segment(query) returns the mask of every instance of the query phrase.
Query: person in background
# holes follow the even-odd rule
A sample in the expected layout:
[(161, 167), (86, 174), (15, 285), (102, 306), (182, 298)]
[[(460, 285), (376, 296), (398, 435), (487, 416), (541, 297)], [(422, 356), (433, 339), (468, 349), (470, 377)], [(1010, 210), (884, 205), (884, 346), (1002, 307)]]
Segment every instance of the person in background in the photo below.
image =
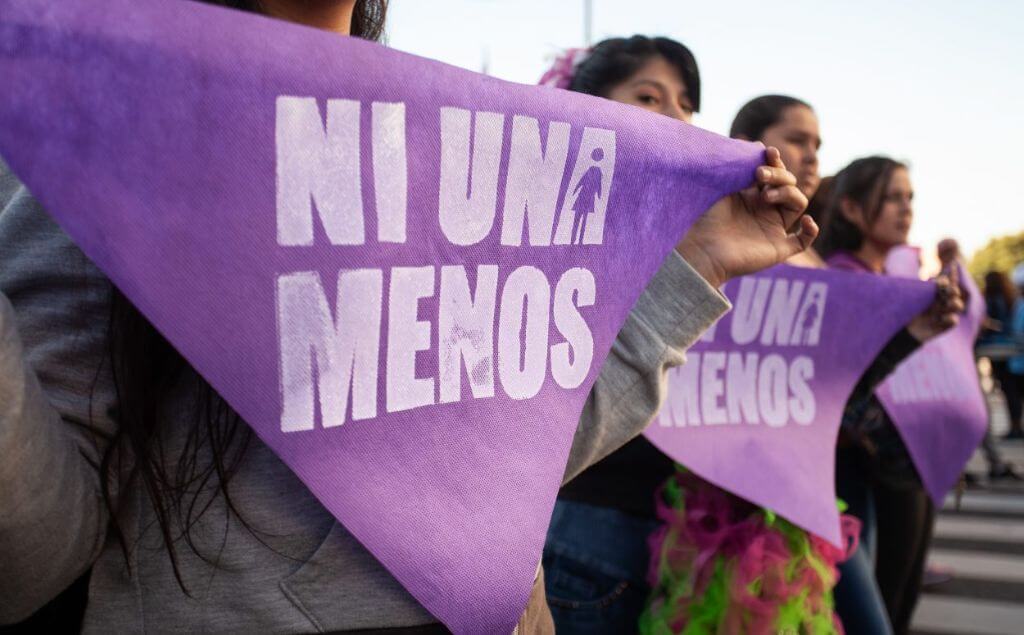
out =
[[(641, 437), (621, 439), (624, 445), (578, 475), (568, 474), (553, 511), (543, 557), (548, 602), (559, 633), (634, 633), (649, 590), (645, 579), (648, 565), (647, 537), (656, 526), (654, 492), (674, 471), (674, 463)], [(627, 38), (608, 38), (587, 51), (571, 50), (559, 59), (539, 83), (613, 100), (688, 123), (701, 104), (701, 83), (693, 52), (675, 40), (637, 35)], [(804, 236), (805, 228), (816, 227), (811, 220), (794, 218), (791, 227)], [(786, 171), (793, 191), (802, 198), (801, 215), (807, 200), (796, 186), (798, 178)], [(779, 150), (768, 148), (768, 156), (779, 158)], [(714, 206), (706, 216), (714, 219), (717, 210)]]
[[(1021, 478), (1013, 464), (1004, 460), (997, 446), (990, 425), (982, 441), (981, 448), (987, 464), (989, 480), (1003, 479), (1020, 480)], [(1011, 388), (1012, 397), (1007, 397), (1007, 404), (1010, 417), (1010, 432), (1020, 429), (1021, 405), (1021, 396), (1016, 387), (1017, 382), (1010, 372), (1005, 359), (1001, 365), (1006, 371), (1006, 378)], [(945, 238), (937, 244), (937, 254), (943, 271), (947, 271), (957, 263), (964, 264), (958, 242), (952, 238)], [(988, 311), (993, 310), (999, 311), (999, 299), (994, 288), (990, 289), (987, 278), (984, 293), (986, 312), (979, 341), (985, 337), (986, 331), (985, 325), (995, 325)], [(969, 302), (966, 290), (962, 284), (961, 289), (965, 293), (964, 302)], [(964, 477), (968, 482), (973, 479), (965, 472)], [(1008, 290), (1012, 293), (1013, 289), (1007, 279)], [(1012, 296), (1007, 306), (1013, 307)], [(993, 373), (998, 372), (993, 362)], [(1009, 319), (1009, 310), (1003, 316)], [(925, 574), (932, 573), (930, 568)], [(935, 576), (927, 576), (930, 580)]]
[[(1009, 334), (1020, 351), (1024, 349), (1024, 263), (1020, 263), (1012, 270), (1011, 277), (1012, 283), (1017, 287), (1018, 296), (1013, 306), (1013, 310), (1010, 316)], [(1009, 372), (1008, 381), (1011, 385), (1015, 384), (1019, 400), (1024, 392), (1024, 351), (1020, 354), (1014, 355), (1008, 360), (1007, 367)], [(1020, 439), (1023, 435), (1019, 434), (1009, 438)], [(1022, 429), (1018, 426), (1017, 431)]]
[[(814, 110), (806, 101), (786, 95), (763, 95), (750, 100), (738, 112), (730, 128), (730, 136), (755, 141), (774, 140), (784, 147), (787, 160), (803, 167), (801, 187), (810, 200), (808, 211), (822, 227), (829, 226), (836, 178), (818, 179), (818, 152), (821, 146), (820, 127)], [(861, 521), (860, 547), (845, 561), (839, 564), (840, 580), (834, 592), (836, 610), (848, 633), (880, 634), (889, 633), (892, 629), (884, 601), (875, 578), (875, 522), (874, 509), (865, 492), (859, 488), (843, 487), (838, 483), (857, 482), (857, 471), (846, 458), (848, 451), (839, 449), (836, 462), (838, 498), (850, 506), (849, 511)], [(844, 417), (851, 417), (873, 398), (873, 391), (895, 368), (919, 346), (919, 341), (905, 328), (887, 344), (861, 378), (850, 397)], [(791, 265), (817, 268), (827, 267), (817, 248), (812, 248), (788, 261)]]
[[(827, 226), (836, 182), (835, 177), (818, 178), (818, 154), (822, 142), (816, 113), (806, 101), (786, 95), (763, 95), (750, 100), (738, 112), (730, 128), (730, 137), (763, 142), (770, 138), (782, 143), (789, 161), (803, 167), (802, 191), (810, 198), (808, 209), (820, 226)], [(839, 499), (849, 506), (849, 512), (862, 522), (858, 549), (839, 565), (840, 579), (834, 591), (835, 607), (847, 633), (869, 635), (892, 633), (884, 601), (875, 579), (874, 564), (875, 519), (872, 506), (868, 505), (862, 492), (855, 489), (839, 487), (838, 492)], [(872, 398), (873, 390), (897, 365), (917, 348), (917, 342), (904, 329), (891, 340), (857, 384), (847, 406), (863, 403)], [(827, 268), (817, 248), (813, 247), (789, 260), (788, 264), (813, 268)], [(837, 479), (849, 480), (844, 474), (849, 468), (839, 455), (836, 463)], [(822, 448), (831, 453), (834, 448)]]
[[(1018, 293), (1006, 272), (988, 271), (984, 279), (984, 293), (986, 309), (986, 317), (978, 342), (979, 346), (990, 345), (1013, 346), (1014, 339), (1011, 331), (1013, 312)], [(1019, 377), (1010, 371), (1008, 358), (997, 357), (990, 359), (993, 377), (1004, 396), (1009, 417), (1009, 429), (1006, 439), (1024, 439), (1024, 401), (1022, 397)]]
[[(654, 490), (674, 472), (673, 462), (644, 438), (638, 436), (564, 485), (559, 494), (546, 540), (543, 559), (548, 603), (559, 633), (633, 633), (650, 589), (647, 584), (647, 538), (656, 526)], [(701, 82), (696, 60), (687, 46), (673, 40), (636, 35), (629, 38), (613, 38), (598, 43), (590, 51), (569, 51), (562, 59), (572, 65), (557, 62), (541, 83), (614, 100), (689, 123), (701, 104)]]
[[(779, 148), (784, 163), (797, 177), (797, 185), (810, 202), (807, 213), (822, 227), (822, 218), (829, 187), (819, 193), (823, 184), (819, 174), (818, 153), (822, 143), (817, 115), (811, 106), (803, 100), (785, 95), (763, 95), (748, 101), (737, 113), (730, 127), (729, 137), (752, 141), (759, 141), (765, 145)], [(813, 246), (789, 260), (789, 264), (819, 268), (825, 265)]]
[(797, 178), (797, 187), (809, 198), (815, 194), (821, 183), (818, 154), (822, 144), (818, 118), (810, 103), (792, 96), (772, 94), (756, 97), (740, 108), (730, 125), (729, 137), (750, 141), (757, 141), (778, 148), (783, 159)]
[[(906, 633), (919, 595), (935, 510), (896, 428), (873, 392), (868, 398), (846, 405), (836, 453), (836, 483), (838, 496), (850, 505), (850, 512), (863, 521), (861, 540), (863, 555), (874, 564), (877, 592), (885, 604), (888, 623), (863, 624), (857, 612), (856, 601), (864, 601), (869, 590), (861, 576), (844, 577), (848, 570), (843, 567), (836, 593), (838, 610), (849, 633)], [(913, 218), (913, 190), (906, 165), (888, 158), (875, 156), (854, 161), (837, 174), (826, 223), (818, 250), (831, 268), (874, 275), (883, 275), (887, 255), (895, 247), (906, 243)], [(941, 302), (913, 320), (901, 336), (900, 347), (912, 352), (921, 343), (955, 326), (964, 307), (958, 286), (943, 276), (936, 281)], [(857, 570), (864, 568), (862, 558)]]

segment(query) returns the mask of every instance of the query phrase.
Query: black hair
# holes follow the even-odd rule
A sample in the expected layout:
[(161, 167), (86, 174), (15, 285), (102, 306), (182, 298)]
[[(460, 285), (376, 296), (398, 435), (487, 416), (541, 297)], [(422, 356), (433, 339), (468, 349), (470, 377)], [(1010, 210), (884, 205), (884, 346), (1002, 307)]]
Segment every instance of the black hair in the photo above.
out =
[(821, 179), (818, 187), (814, 194), (810, 199), (804, 215), (810, 216), (820, 228), (826, 224), (829, 203), (831, 198), (835, 177), (828, 176)]
[(612, 88), (629, 78), (653, 57), (660, 56), (676, 68), (685, 86), (694, 111), (699, 113), (701, 90), (699, 71), (694, 55), (685, 45), (669, 38), (635, 35), (628, 38), (612, 38), (604, 40), (593, 46), (589, 54), (575, 70), (569, 89), (575, 91), (606, 98)]
[(813, 110), (809, 104), (804, 101), (794, 97), (783, 95), (764, 95), (755, 98), (746, 103), (738, 112), (731, 125), (729, 136), (733, 138), (740, 138), (752, 141), (760, 140), (766, 129), (774, 125), (780, 121), (785, 110), (794, 106), (801, 106)]
[(885, 194), (895, 170), (907, 168), (906, 164), (884, 156), (871, 156), (853, 161), (835, 176), (825, 212), (825, 222), (816, 244), (817, 249), (824, 259), (839, 251), (855, 252), (863, 245), (864, 236), (860, 229), (843, 215), (841, 207), (844, 200), (856, 203), (864, 211), (866, 224), (870, 226), (874, 224), (881, 212)]
[(989, 300), (1001, 298), (1005, 305), (1008, 309), (1012, 308), (1014, 304), (1017, 292), (1013, 284), (1008, 275), (1004, 272), (996, 270), (990, 270), (985, 274), (984, 281), (984, 297)]
[[(248, 532), (265, 545), (260, 532), (250, 526), (236, 509), (229, 494), (229, 485), (252, 438), (252, 431), (204, 379), (189, 371), (188, 363), (116, 287), (112, 288), (108, 331), (108, 360), (115, 387), (117, 428), (102, 457), (100, 466), (102, 497), (111, 518), (110, 530), (120, 544), (128, 566), (131, 547), (120, 521), (116, 498), (124, 499), (125, 490), (141, 486), (152, 503), (157, 523), (180, 588), (189, 594), (180, 574), (175, 544), (180, 536), (193, 552), (207, 562), (213, 562), (208, 555), (200, 553), (192, 538), (192, 527), (213, 504), (213, 496), (223, 496), (227, 512), (237, 517)], [(194, 383), (188, 386), (195, 399), (184, 446), (175, 463), (169, 462), (163, 444), (165, 431), (160, 428), (160, 413), (171, 390), (183, 380)], [(351, 35), (376, 41), (382, 37), (388, 0), (357, 0), (353, 13)], [(199, 0), (206, 3), (254, 12), (260, 12), (260, 0)]]
[[(357, 0), (353, 11), (350, 35), (372, 41), (380, 41), (384, 33), (385, 20), (388, 6), (388, 0)], [(260, 0), (197, 0), (204, 3), (218, 5), (255, 13), (264, 13)]]

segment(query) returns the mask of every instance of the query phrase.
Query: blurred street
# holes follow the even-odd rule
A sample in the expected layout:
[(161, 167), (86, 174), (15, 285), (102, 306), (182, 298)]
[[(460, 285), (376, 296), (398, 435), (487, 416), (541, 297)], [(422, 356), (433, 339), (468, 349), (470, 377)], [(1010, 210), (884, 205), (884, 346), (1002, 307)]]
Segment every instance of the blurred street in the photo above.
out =
[[(955, 495), (951, 494), (939, 516), (929, 563), (939, 571), (952, 574), (952, 579), (925, 587), (914, 621), (914, 635), (945, 634), (970, 635), (1016, 635), (1024, 632), (1024, 482), (1002, 479), (989, 482), (987, 465), (979, 450), (971, 460), (967, 471), (979, 477), (979, 483), (965, 490), (957, 510)], [(1001, 440), (1007, 429), (1007, 413), (1001, 394), (989, 392), (988, 398), (999, 449), (1004, 459), (1016, 465), (1019, 472), (1024, 466), (1024, 442)]]

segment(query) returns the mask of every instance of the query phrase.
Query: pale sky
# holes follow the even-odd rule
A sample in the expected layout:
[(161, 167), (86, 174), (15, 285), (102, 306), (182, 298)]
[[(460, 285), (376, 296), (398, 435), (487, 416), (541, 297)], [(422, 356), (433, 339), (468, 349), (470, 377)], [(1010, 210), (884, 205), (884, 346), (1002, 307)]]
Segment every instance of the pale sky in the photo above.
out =
[[(1013, 0), (879, 2), (840, 2), (836, 0), (760, 2), (745, 0), (593, 0), (593, 39), (638, 33), (674, 37), (695, 51), (702, 77), (702, 110), (694, 124), (725, 135), (740, 105), (764, 92), (790, 94), (810, 102), (819, 115), (824, 143), (820, 156), (823, 174), (832, 174), (853, 159), (878, 152), (909, 162), (916, 193), (915, 218), (910, 241), (931, 251), (938, 240), (948, 235), (958, 238), (967, 256), (995, 236), (1024, 230), (1024, 199), (1015, 188), (1024, 182), (1024, 128), (1019, 119), (1024, 112), (1024, 2)], [(513, 81), (535, 84), (559, 49), (583, 44), (583, 0), (391, 0), (387, 43), (394, 48), (479, 71), (486, 63), (491, 75)]]

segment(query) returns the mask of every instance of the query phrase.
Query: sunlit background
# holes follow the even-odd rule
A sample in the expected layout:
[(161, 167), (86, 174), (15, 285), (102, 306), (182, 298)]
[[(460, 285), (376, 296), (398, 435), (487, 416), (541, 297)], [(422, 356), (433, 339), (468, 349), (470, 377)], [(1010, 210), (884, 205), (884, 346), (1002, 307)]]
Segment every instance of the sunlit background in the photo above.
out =
[(659, 0), (391, 0), (388, 41), (392, 47), (521, 83), (535, 83), (559, 50), (584, 44), (589, 26), (591, 40), (637, 33), (673, 37), (690, 47), (697, 57), (702, 77), (703, 108), (694, 123), (725, 135), (738, 107), (754, 96), (767, 93), (791, 94), (812, 103), (820, 119), (824, 143), (820, 156), (823, 174), (832, 174), (856, 157), (879, 153), (910, 162), (917, 198), (911, 240), (929, 255), (940, 238), (957, 237), (967, 257), (995, 237), (1024, 230), (1024, 206), (1019, 188), (1024, 187), (1024, 124), (1024, 2), (991, 0), (977, 2), (785, 1), (780, 2)]

